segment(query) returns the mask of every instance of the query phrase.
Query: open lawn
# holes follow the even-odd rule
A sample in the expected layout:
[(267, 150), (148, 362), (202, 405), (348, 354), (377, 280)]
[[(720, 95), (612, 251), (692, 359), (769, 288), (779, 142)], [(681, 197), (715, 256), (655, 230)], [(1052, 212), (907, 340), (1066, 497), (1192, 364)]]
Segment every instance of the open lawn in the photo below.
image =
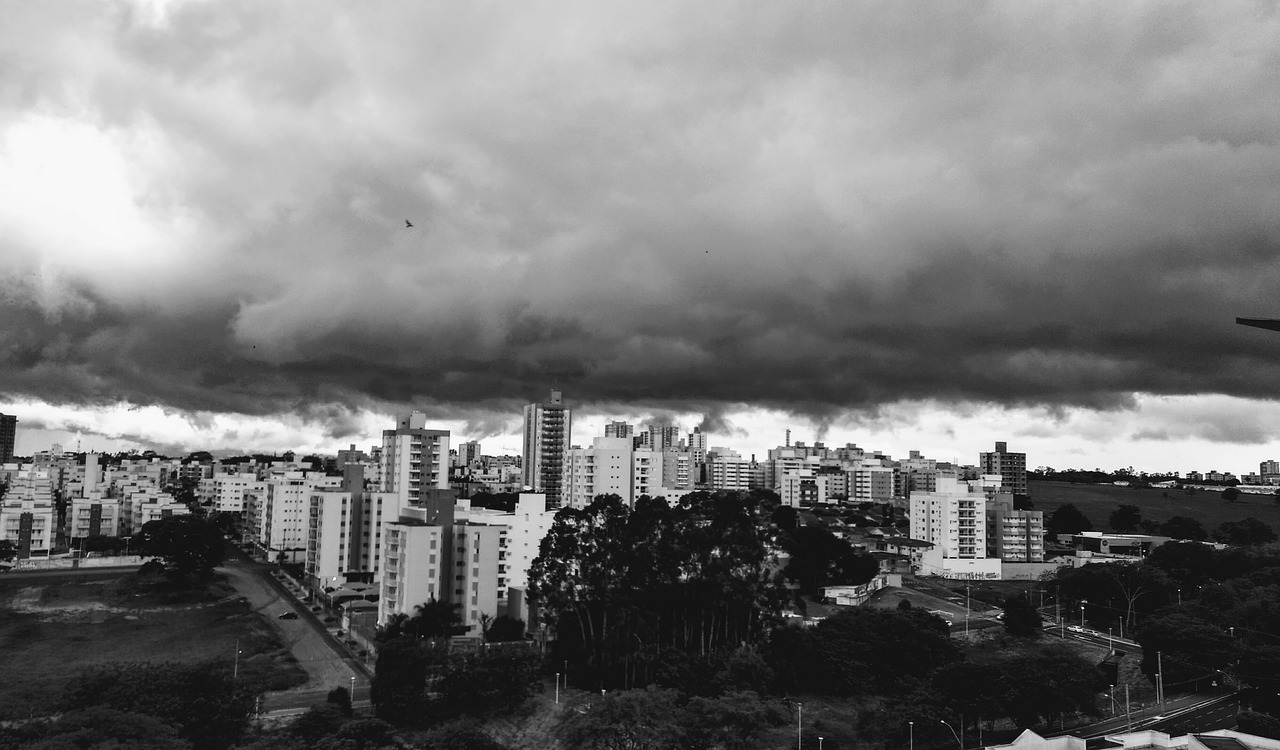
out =
[(1090, 520), (1096, 530), (1110, 530), (1108, 520), (1110, 515), (1121, 504), (1133, 505), (1141, 509), (1142, 518), (1163, 522), (1174, 516), (1186, 516), (1196, 519), (1211, 533), (1225, 521), (1237, 521), (1251, 515), (1280, 532), (1280, 506), (1276, 505), (1274, 496), (1241, 493), (1235, 503), (1224, 502), (1218, 491), (1199, 490), (1191, 494), (1177, 489), (1138, 489), (1124, 486), (1035, 481), (1029, 484), (1030, 497), (1035, 509), (1049, 513), (1064, 504), (1073, 504)]
[(279, 689), (305, 681), (305, 676), (281, 645), (270, 626), (228, 587), (218, 581), (199, 591), (175, 591), (162, 586), (139, 585), (136, 576), (129, 573), (111, 581), (79, 582), (71, 575), (65, 581), (32, 583), (0, 577), (0, 695), (0, 721), (53, 712), (66, 685), (84, 668), (111, 663), (223, 660), (231, 669), (239, 640), (239, 675), (250, 683)]

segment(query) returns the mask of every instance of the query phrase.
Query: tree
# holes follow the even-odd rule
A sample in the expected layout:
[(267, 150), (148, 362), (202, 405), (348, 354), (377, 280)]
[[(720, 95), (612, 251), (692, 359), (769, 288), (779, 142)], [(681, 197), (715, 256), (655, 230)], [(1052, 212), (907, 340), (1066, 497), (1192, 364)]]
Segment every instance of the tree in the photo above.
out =
[(75, 748), (90, 750), (111, 750), (117, 748), (129, 748), (137, 750), (188, 750), (192, 745), (180, 737), (175, 727), (152, 716), (100, 707), (93, 707), (62, 714), (42, 730), (43, 737), (39, 741), (30, 740), (20, 745), (29, 750), (71, 750)]
[(342, 686), (331, 689), (326, 697), (326, 703), (337, 706), (338, 708), (345, 717), (350, 718), (353, 714), (353, 709), (351, 695), (347, 688)]
[(486, 648), (468, 655), (451, 659), (434, 689), (439, 693), (438, 709), (448, 716), (483, 715), (497, 712), (508, 713), (517, 708), (532, 695), (540, 680), (541, 657), (534, 649), (516, 645), (505, 645)]
[(1160, 526), (1160, 534), (1175, 539), (1183, 540), (1200, 541), (1208, 539), (1208, 534), (1201, 523), (1196, 519), (1184, 516), (1172, 516)]
[(791, 506), (780, 506), (773, 511), (770, 517), (770, 522), (776, 525), (781, 531), (790, 531), (799, 528), (799, 515), (797, 510)]
[(178, 728), (179, 734), (197, 750), (225, 748), (235, 742), (244, 732), (256, 697), (237, 685), (225, 664), (218, 662), (197, 662), (183, 664), (161, 663), (106, 664), (83, 672), (69, 684), (60, 706), (62, 711), (77, 711), (95, 707), (109, 708), (128, 713), (146, 714)]
[(1045, 527), (1047, 532), (1053, 534), (1071, 534), (1093, 530), (1093, 525), (1085, 515), (1072, 504), (1068, 503), (1058, 507), (1045, 519)]
[(506, 746), (488, 736), (481, 725), (472, 719), (463, 719), (448, 723), (429, 732), (421, 738), (423, 750), (508, 750)]
[(855, 608), (837, 612), (804, 633), (802, 664), (810, 688), (832, 695), (855, 695), (877, 693), (889, 695), (907, 692), (924, 681), (934, 668), (958, 659), (958, 653), (945, 624), (938, 618), (918, 608), (907, 610), (882, 610)]
[(411, 726), (422, 722), (427, 698), (426, 691), (429, 674), (436, 676), (442, 672), (448, 660), (448, 649), (442, 642), (408, 637), (400, 637), (385, 641), (380, 645), (370, 694), (376, 717), (398, 726)]
[(657, 660), (671, 649), (701, 658), (762, 640), (768, 626), (779, 617), (785, 593), (771, 566), (770, 530), (765, 522), (762, 496), (732, 492), (686, 494), (675, 507), (660, 498), (640, 497), (631, 509), (615, 495), (597, 497), (587, 508), (559, 510), (529, 573), (529, 600), (556, 631), (556, 658), (571, 662), (571, 671), (601, 688), (652, 683), (661, 666)]
[(1268, 713), (1246, 709), (1238, 711), (1237, 721), (1239, 732), (1275, 739), (1280, 739), (1280, 719)]
[(1124, 604), (1126, 623), (1130, 628), (1138, 617), (1169, 601), (1169, 594), (1172, 590), (1171, 583), (1163, 571), (1158, 567), (1137, 564), (1109, 563), (1060, 570), (1056, 578), (1060, 593), (1068, 598), (1092, 602), (1095, 606), (1114, 598)]
[(1239, 546), (1250, 546), (1268, 543), (1276, 541), (1276, 535), (1270, 526), (1253, 517), (1248, 517), (1239, 521), (1228, 521), (1220, 525), (1214, 536), (1218, 541)]
[(212, 575), (214, 567), (221, 562), (224, 548), (223, 536), (216, 526), (201, 518), (191, 515), (180, 515), (161, 519), (145, 524), (135, 538), (143, 553), (163, 558), (167, 574), (178, 581), (190, 578), (205, 579)]
[(525, 640), (526, 626), (523, 620), (505, 615), (502, 615), (490, 621), (484, 631), (484, 637), (486, 641), (492, 643), (520, 641)]
[(1140, 509), (1136, 506), (1123, 504), (1118, 506), (1117, 510), (1113, 511), (1109, 518), (1109, 524), (1112, 529), (1119, 533), (1132, 533), (1137, 527), (1142, 518)]
[(1222, 566), (1219, 559), (1219, 554), (1210, 546), (1189, 541), (1183, 542), (1169, 542), (1155, 547), (1145, 560), (1144, 565), (1158, 568), (1184, 587), (1200, 586), (1212, 580), (1219, 579), (1222, 573)]
[(780, 537), (781, 546), (792, 556), (783, 573), (788, 579), (799, 583), (801, 592), (816, 596), (822, 587), (830, 585), (858, 585), (872, 580), (879, 571), (879, 566), (874, 557), (854, 549), (850, 544), (823, 527), (811, 526), (802, 526)]
[(462, 605), (432, 598), (426, 602), (414, 607), (415, 615), (409, 622), (403, 625), (404, 630), (420, 638), (447, 638), (464, 633), (466, 629), (462, 622), (460, 611)]
[(678, 693), (674, 690), (651, 687), (644, 690), (615, 691), (592, 699), (590, 709), (582, 712), (574, 710), (565, 712), (556, 732), (566, 746), (586, 750), (664, 750), (683, 747), (690, 718), (680, 703)]
[(1229, 503), (1233, 503), (1237, 501), (1241, 493), (1236, 487), (1232, 486), (1225, 489), (1221, 492), (1222, 499)]
[[(1218, 626), (1181, 608), (1164, 610), (1162, 614), (1150, 617), (1137, 628), (1134, 637), (1143, 647), (1142, 671), (1150, 677), (1162, 670), (1165, 684), (1184, 682), (1212, 676), (1217, 670), (1226, 669), (1233, 658), (1234, 649), (1232, 639)], [(1158, 666), (1157, 652), (1162, 654), (1162, 667)]]
[(6, 538), (0, 541), (0, 562), (10, 562), (17, 558), (18, 551), (17, 546), (11, 541)]
[(1007, 633), (1014, 636), (1036, 638), (1042, 634), (1043, 623), (1037, 610), (1028, 598), (1022, 594), (1011, 594), (1003, 601), (1003, 608), (1004, 612), (1003, 623)]

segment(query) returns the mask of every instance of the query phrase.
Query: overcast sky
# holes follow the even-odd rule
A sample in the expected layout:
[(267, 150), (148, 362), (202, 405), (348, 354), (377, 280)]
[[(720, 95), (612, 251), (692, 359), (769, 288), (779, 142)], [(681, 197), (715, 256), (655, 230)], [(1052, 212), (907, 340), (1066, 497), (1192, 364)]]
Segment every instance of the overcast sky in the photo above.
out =
[(128, 2), (7, 0), (0, 30), (0, 410), (20, 416), (20, 453), (80, 439), (87, 448), (322, 450), (373, 443), (395, 413), (413, 407), (490, 452), (519, 452), (519, 407), (558, 386), (579, 410), (575, 442), (586, 444), (608, 418), (670, 419), (750, 454), (794, 437), (972, 462), (997, 439), (1027, 452), (1029, 465), (1248, 471), (1280, 451), (1280, 334), (1234, 326), (1235, 315), (1280, 317), (1280, 23), (1275, 2), (725, 3)]

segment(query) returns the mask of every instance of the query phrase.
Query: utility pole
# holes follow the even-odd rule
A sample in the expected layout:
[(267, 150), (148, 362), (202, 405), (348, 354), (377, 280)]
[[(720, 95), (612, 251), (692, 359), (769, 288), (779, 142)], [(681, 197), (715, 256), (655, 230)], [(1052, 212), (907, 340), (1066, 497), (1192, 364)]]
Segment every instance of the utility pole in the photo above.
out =
[(1132, 733), (1132, 725), (1129, 692), (1129, 685), (1125, 684), (1125, 691), (1126, 716), (1127, 726), (1127, 731)]
[(1164, 675), (1162, 665), (1162, 652), (1157, 651), (1157, 677), (1158, 697), (1162, 713), (1165, 707), (1164, 682)]

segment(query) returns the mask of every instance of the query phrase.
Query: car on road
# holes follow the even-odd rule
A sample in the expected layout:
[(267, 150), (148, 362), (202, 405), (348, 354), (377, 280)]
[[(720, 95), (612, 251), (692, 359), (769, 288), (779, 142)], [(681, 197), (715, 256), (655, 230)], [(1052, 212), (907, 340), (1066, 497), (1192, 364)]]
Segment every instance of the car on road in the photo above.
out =
[(293, 620), (298, 619), (299, 615), (295, 612), (289, 611), (279, 614), (277, 619), (288, 620)]
[(1086, 631), (1084, 627), (1078, 626), (1067, 626), (1066, 630), (1076, 633), (1085, 633)]

